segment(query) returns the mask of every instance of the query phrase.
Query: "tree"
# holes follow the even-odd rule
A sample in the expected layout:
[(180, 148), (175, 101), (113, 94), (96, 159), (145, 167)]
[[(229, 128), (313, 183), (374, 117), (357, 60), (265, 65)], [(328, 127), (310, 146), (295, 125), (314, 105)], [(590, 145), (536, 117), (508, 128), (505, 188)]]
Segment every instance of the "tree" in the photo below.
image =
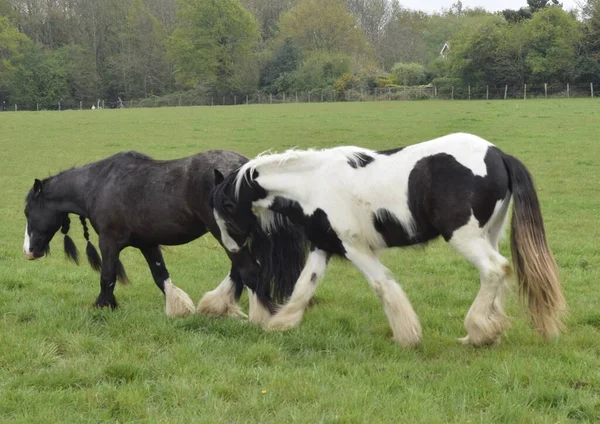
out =
[(4, 98), (8, 97), (11, 91), (11, 82), (17, 70), (18, 65), (23, 58), (25, 53), (31, 44), (31, 40), (17, 29), (9, 19), (8, 17), (0, 16), (0, 98)]
[(268, 91), (274, 91), (276, 92), (285, 87), (282, 87), (282, 81), (287, 78), (290, 72), (295, 70), (301, 62), (302, 56), (302, 52), (294, 39), (287, 38), (276, 47), (272, 57), (263, 68), (261, 74), (260, 83), (261, 87), (266, 87)]
[(531, 70), (532, 82), (543, 83), (557, 81), (564, 82), (573, 81), (578, 77), (576, 66), (576, 46), (583, 37), (582, 28), (573, 16), (557, 7), (552, 7), (541, 10), (534, 14), (533, 18), (527, 21), (522, 25), (526, 36), (527, 56), (526, 61)]
[(409, 86), (416, 85), (423, 83), (425, 78), (425, 69), (423, 65), (418, 63), (396, 63), (392, 68), (391, 73), (395, 78), (397, 83), (403, 85)]
[(366, 58), (370, 52), (370, 48), (362, 31), (358, 28), (356, 18), (350, 14), (342, 0), (302, 0), (292, 9), (283, 15), (280, 22), (280, 34), (283, 39), (292, 38), (296, 40), (303, 51), (310, 52), (321, 51), (346, 54), (358, 58)]
[(53, 107), (57, 105), (59, 101), (70, 101), (67, 80), (67, 73), (60, 52), (46, 49), (42, 46), (38, 44), (30, 48), (25, 54), (19, 64), (19, 68), (13, 78), (12, 83), (14, 87), (14, 101), (32, 107), (38, 104), (42, 107)]
[(263, 40), (269, 40), (275, 38), (279, 32), (279, 19), (282, 13), (286, 12), (294, 6), (297, 0), (241, 0), (241, 2), (255, 17), (260, 27)]
[(240, 5), (239, 0), (180, 0), (178, 18), (179, 22), (168, 44), (168, 54), (175, 66), (175, 76), (178, 83), (185, 87), (206, 87), (217, 93), (248, 90), (256, 86), (258, 78), (258, 71), (251, 55), (259, 36), (256, 22), (250, 13)]

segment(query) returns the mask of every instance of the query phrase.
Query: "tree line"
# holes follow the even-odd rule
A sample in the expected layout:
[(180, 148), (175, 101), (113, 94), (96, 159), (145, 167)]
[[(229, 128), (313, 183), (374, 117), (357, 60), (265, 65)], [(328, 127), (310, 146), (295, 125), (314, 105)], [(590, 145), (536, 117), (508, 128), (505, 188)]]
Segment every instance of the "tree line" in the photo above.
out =
[(111, 101), (145, 99), (184, 93), (189, 96), (240, 96), (258, 91), (266, 94), (329, 89), (341, 94), (349, 91), (426, 84), (462, 86), (585, 83), (600, 83), (600, 0), (588, 0), (576, 11), (565, 11), (557, 0), (530, 0), (520, 9), (492, 13), (480, 8), (468, 9), (459, 1), (449, 9), (430, 14), (404, 8), (398, 0), (0, 0), (0, 101), (30, 107), (50, 107), (60, 101), (64, 104), (93, 103), (99, 98)]

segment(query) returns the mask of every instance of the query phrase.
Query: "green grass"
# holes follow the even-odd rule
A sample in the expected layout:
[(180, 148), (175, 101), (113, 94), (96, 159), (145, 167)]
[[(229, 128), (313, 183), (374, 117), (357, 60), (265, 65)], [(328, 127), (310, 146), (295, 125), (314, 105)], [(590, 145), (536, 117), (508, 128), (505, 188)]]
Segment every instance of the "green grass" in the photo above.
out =
[[(0, 113), (0, 420), (4, 422), (294, 422), (461, 422), (596, 422), (600, 421), (600, 108), (596, 100), (476, 102), (422, 102), (327, 104), (53, 112)], [(405, 351), (392, 341), (385, 314), (363, 277), (349, 263), (333, 261), (317, 293), (319, 303), (308, 311), (300, 328), (283, 333), (268, 334), (244, 321), (196, 316), (184, 319), (166, 319), (164, 303), (139, 252), (128, 248), (121, 257), (134, 284), (115, 290), (122, 307), (116, 311), (89, 308), (99, 291), (99, 277), (87, 266), (76, 267), (64, 259), (59, 235), (53, 243), (53, 256), (28, 263), (21, 254), (24, 225), (23, 200), (35, 177), (41, 178), (125, 150), (139, 150), (160, 159), (177, 158), (212, 148), (229, 148), (251, 156), (268, 149), (320, 147), (351, 144), (374, 148), (389, 148), (426, 140), (455, 130), (477, 133), (525, 162), (537, 181), (549, 240), (558, 261), (570, 310), (567, 333), (556, 342), (545, 343), (534, 333), (513, 294), (507, 305), (512, 324), (497, 349), (475, 348), (457, 344), (455, 338), (464, 335), (463, 319), (479, 288), (476, 270), (441, 241), (425, 247), (388, 251), (382, 259), (404, 287), (422, 321), (424, 337), (421, 347)], [(196, 300), (220, 282), (228, 270), (228, 261), (211, 235), (187, 245), (169, 248), (165, 255), (174, 282)], [(82, 251), (84, 244), (81, 228), (73, 222), (72, 236)]]

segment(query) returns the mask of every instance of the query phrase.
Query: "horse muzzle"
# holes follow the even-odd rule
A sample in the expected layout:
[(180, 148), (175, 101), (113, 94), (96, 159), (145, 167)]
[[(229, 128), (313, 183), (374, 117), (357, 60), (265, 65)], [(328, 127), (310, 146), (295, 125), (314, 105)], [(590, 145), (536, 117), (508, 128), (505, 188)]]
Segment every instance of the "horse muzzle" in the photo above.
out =
[(27, 260), (33, 260), (38, 259), (44, 256), (44, 254), (42, 253), (37, 253), (29, 251), (25, 251), (25, 249), (23, 252)]

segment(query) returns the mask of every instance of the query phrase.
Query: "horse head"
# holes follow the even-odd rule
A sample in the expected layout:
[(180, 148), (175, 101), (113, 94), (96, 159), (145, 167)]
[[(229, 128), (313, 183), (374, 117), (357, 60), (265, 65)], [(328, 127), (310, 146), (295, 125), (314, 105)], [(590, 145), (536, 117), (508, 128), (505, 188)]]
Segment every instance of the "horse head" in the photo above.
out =
[(48, 253), (50, 249), (50, 242), (58, 230), (66, 224), (68, 229), (68, 214), (58, 211), (56, 203), (44, 197), (44, 183), (36, 178), (34, 184), (27, 196), (25, 206), (26, 225), (23, 251), (27, 259), (36, 259), (42, 257)]
[(220, 171), (215, 168), (215, 186), (212, 192), (209, 205), (213, 209), (213, 213), (221, 234), (221, 240), (226, 249), (234, 253), (239, 251), (247, 242), (256, 223), (256, 217), (252, 211), (252, 202), (257, 196), (256, 190), (265, 192), (259, 186), (250, 184), (243, 184), (240, 190), (236, 192), (236, 185), (237, 171), (226, 177), (224, 177)]

